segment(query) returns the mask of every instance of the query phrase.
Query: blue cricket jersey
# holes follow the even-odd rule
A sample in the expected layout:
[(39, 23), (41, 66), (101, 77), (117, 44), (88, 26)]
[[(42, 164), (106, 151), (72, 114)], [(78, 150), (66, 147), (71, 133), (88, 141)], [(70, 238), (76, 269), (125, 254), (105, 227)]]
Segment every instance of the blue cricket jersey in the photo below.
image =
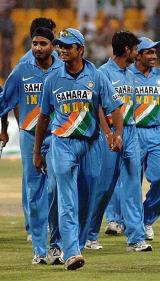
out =
[(56, 57), (54, 57), (54, 62), (48, 70), (43, 71), (36, 63), (34, 58), (33, 58), (26, 62), (18, 64), (13, 70), (6, 81), (3, 91), (0, 95), (0, 107), (1, 109), (0, 114), (1, 116), (15, 108), (18, 103), (19, 107), (19, 123), (20, 129), (30, 131), (34, 131), (36, 126), (40, 110), (39, 104), (42, 93), (44, 81), (48, 75), (63, 65), (62, 61)]
[(160, 126), (160, 68), (153, 67), (150, 72), (148, 76), (145, 76), (142, 72), (138, 70), (135, 64), (134, 64), (130, 66), (130, 70), (134, 73), (135, 77), (135, 89), (136, 97), (135, 110), (135, 114), (136, 126), (139, 127), (145, 127)]
[[(106, 64), (104, 64), (99, 68), (111, 82), (115, 90), (115, 95), (120, 96), (124, 104), (122, 105), (121, 110), (123, 114), (124, 124), (125, 125), (131, 125), (135, 124), (134, 117), (134, 105), (135, 99), (134, 80), (134, 76), (132, 72), (127, 68), (123, 69), (118, 66), (111, 57)], [(107, 116), (108, 123), (112, 125), (112, 120), (111, 116)]]
[(45, 82), (41, 107), (41, 113), (48, 115), (54, 110), (54, 118), (52, 122), (52, 133), (60, 137), (86, 137), (90, 138), (96, 136), (99, 132), (99, 119), (98, 115), (99, 109), (99, 103), (105, 110), (107, 115), (110, 113), (122, 104), (121, 100), (115, 94), (114, 89), (108, 79), (99, 71), (96, 68), (92, 63), (85, 61), (84, 69), (75, 80), (65, 69), (65, 65), (54, 72), (54, 78), (52, 74)]

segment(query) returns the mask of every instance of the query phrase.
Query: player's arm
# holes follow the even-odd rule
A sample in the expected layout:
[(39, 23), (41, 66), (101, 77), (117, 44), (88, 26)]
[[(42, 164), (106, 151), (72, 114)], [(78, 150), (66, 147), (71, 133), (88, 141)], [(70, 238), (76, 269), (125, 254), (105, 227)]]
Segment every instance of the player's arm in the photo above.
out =
[(122, 137), (123, 121), (123, 115), (122, 115), (120, 107), (117, 108), (111, 113), (112, 117), (113, 125), (115, 129), (115, 131), (113, 141), (113, 151), (120, 151), (122, 147), (123, 143), (122, 142)]
[(43, 156), (41, 154), (41, 147), (47, 131), (50, 119), (50, 90), (48, 90), (48, 83), (45, 83), (44, 85), (42, 97), (41, 104), (40, 103), (41, 110), (36, 127), (35, 141), (34, 154), (34, 164), (37, 169), (41, 169), (42, 172), (46, 171), (45, 170), (45, 164)]
[(8, 123), (8, 114), (5, 114), (5, 115), (1, 117), (1, 129), (0, 138), (0, 142), (4, 143), (3, 144), (3, 148), (5, 146), (9, 139), (8, 132), (7, 133)]
[(111, 113), (112, 117), (113, 124), (115, 131), (114, 129), (114, 134), (111, 130), (107, 122), (103, 111), (101, 107), (100, 106), (99, 111), (100, 125), (103, 130), (105, 134), (106, 139), (110, 149), (114, 151), (120, 151), (122, 147), (122, 137), (123, 121), (123, 117), (121, 112), (120, 107), (117, 108)]
[(18, 125), (19, 127), (19, 105), (17, 104), (13, 111), (14, 113), (14, 115)]
[(45, 171), (45, 162), (43, 156), (41, 154), (41, 147), (46, 134), (50, 119), (50, 117), (41, 113), (38, 119), (38, 122), (36, 128), (35, 142), (34, 153), (34, 164), (37, 169), (41, 169), (44, 174)]
[(100, 126), (102, 129), (105, 135), (108, 145), (111, 150), (113, 149), (113, 133), (108, 125), (108, 122), (107, 124), (106, 120), (103, 110), (101, 106), (99, 106), (99, 114)]
[(2, 116), (6, 114), (10, 111), (15, 108), (19, 101), (19, 91), (20, 75), (20, 71), (18, 66), (14, 68), (14, 69), (8, 77), (5, 83), (3, 90), (0, 94), (0, 116)]
[[(105, 116), (106, 116), (110, 114), (112, 115), (113, 124), (115, 131), (114, 129), (114, 134), (113, 139), (110, 131), (108, 134), (110, 139), (108, 143), (110, 143), (109, 145), (112, 150), (116, 151), (120, 151), (122, 147), (122, 135), (123, 121), (123, 117), (120, 110), (122, 103), (121, 99), (116, 98), (114, 94), (115, 94), (115, 91), (111, 83), (107, 77), (100, 71), (99, 73), (101, 80), (100, 79), (101, 85), (101, 102), (102, 106)], [(103, 120), (104, 122), (104, 117)]]

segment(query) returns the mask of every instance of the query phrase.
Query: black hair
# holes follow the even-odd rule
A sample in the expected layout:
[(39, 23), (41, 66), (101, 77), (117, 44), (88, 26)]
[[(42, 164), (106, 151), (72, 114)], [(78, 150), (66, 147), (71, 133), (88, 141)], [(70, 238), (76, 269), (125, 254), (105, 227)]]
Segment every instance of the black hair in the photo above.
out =
[(112, 42), (113, 54), (117, 56), (122, 56), (125, 52), (125, 47), (127, 47), (131, 50), (135, 45), (139, 44), (139, 41), (137, 37), (132, 33), (128, 31), (120, 31), (115, 33), (112, 38)]
[(34, 32), (32, 36), (32, 38), (33, 40), (33, 37), (38, 36), (40, 36), (46, 38), (52, 42), (54, 40), (54, 36), (51, 30), (47, 28), (42, 27), (38, 27), (40, 28), (37, 28)]
[(52, 31), (56, 28), (56, 24), (52, 19), (43, 17), (38, 17), (40, 18), (35, 18), (32, 22), (30, 28), (30, 35), (32, 39), (33, 35), (33, 34), (37, 28), (42, 27), (50, 29)]
[[(80, 44), (76, 43), (77, 47), (77, 51), (78, 50), (82, 47)], [(83, 49), (82, 56), (83, 58), (84, 52), (84, 51)]]
[(138, 53), (138, 54), (143, 55), (143, 52), (147, 49), (141, 49)]

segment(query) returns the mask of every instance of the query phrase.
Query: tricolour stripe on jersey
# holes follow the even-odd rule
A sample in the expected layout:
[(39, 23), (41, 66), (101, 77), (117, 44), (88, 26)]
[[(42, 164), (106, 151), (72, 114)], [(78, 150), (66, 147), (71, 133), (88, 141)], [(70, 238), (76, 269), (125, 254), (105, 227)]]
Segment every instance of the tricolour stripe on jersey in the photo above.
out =
[(36, 126), (40, 111), (40, 110), (39, 106), (36, 106), (26, 117), (23, 123), (20, 127), (22, 129), (27, 130), (31, 130)]
[(143, 104), (136, 108), (135, 111), (135, 115), (136, 125), (140, 126), (145, 127), (149, 124), (150, 121), (154, 121), (154, 120), (157, 115), (159, 111), (159, 105), (156, 105), (156, 103), (154, 100), (154, 104), (149, 105), (145, 105)]
[(70, 116), (68, 117), (67, 122), (63, 123), (60, 128), (55, 129), (52, 133), (58, 136), (63, 137), (67, 137), (72, 136), (76, 137), (77, 136), (81, 136), (85, 135), (85, 133), (90, 126), (91, 122), (91, 118), (89, 113), (85, 111), (80, 111), (82, 112), (72, 112)]
[(135, 119), (138, 119), (145, 111), (149, 106), (148, 104), (143, 104), (139, 105), (135, 110), (135, 114), (134, 112), (135, 116)]
[[(121, 111), (123, 115), (124, 124), (127, 125), (129, 120), (130, 120), (131, 116), (133, 116), (133, 107), (132, 105), (124, 104), (123, 104), (121, 108)], [(113, 125), (112, 116), (110, 115), (108, 116), (106, 116), (106, 120), (109, 125)]]
[(127, 125), (131, 117), (132, 115), (133, 117), (133, 105), (125, 104), (121, 107), (121, 111), (123, 115), (123, 118), (124, 122), (123, 120), (124, 125)]

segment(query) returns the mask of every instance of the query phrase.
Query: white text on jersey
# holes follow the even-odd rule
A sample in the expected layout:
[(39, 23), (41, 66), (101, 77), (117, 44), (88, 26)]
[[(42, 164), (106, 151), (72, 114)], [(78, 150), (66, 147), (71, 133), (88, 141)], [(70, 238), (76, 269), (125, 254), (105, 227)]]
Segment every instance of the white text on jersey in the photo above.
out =
[(71, 90), (73, 91), (68, 91), (56, 94), (57, 101), (58, 103), (68, 100), (74, 100), (78, 99), (83, 100), (91, 100), (92, 98), (92, 91), (88, 90)]
[(27, 92), (33, 92), (31, 93), (36, 92), (41, 92), (42, 90), (42, 83), (28, 83), (24, 84), (24, 91)]

